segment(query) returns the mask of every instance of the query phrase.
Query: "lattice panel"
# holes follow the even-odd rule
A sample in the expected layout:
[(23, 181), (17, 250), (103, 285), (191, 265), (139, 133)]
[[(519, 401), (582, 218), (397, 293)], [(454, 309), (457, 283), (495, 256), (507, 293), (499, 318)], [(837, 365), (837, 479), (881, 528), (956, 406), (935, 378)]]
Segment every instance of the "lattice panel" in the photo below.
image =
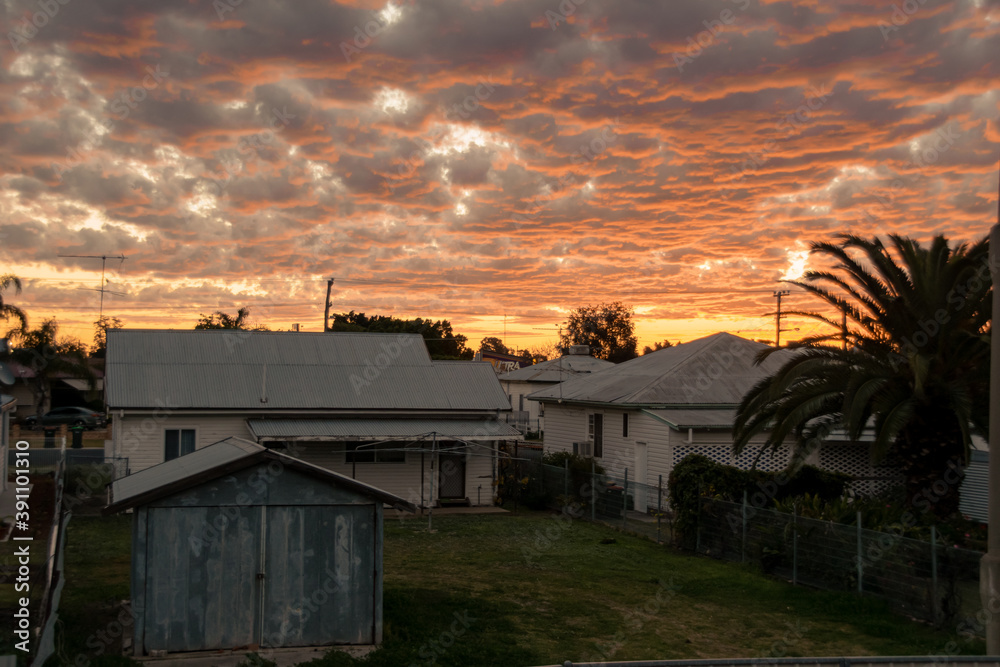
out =
[(725, 446), (687, 445), (678, 446), (674, 445), (673, 450), (672, 466), (674, 466), (684, 458), (690, 454), (699, 454), (705, 456), (718, 463), (729, 465), (730, 459), (730, 452), (729, 448)]
[[(787, 465), (789, 460), (790, 452), (786, 449), (782, 449), (776, 453), (769, 451), (765, 452), (757, 462), (756, 469), (770, 472), (784, 470)], [(740, 456), (734, 457), (729, 464), (743, 469), (750, 469), (761, 448), (757, 447), (749, 447), (744, 449)]]
[(860, 495), (871, 495), (876, 494), (898, 483), (901, 479), (897, 470), (891, 467), (871, 465), (869, 452), (867, 446), (845, 445), (825, 445), (820, 449), (819, 460), (819, 467), (831, 471), (844, 473), (854, 477), (875, 479), (859, 479), (851, 484), (851, 488)]

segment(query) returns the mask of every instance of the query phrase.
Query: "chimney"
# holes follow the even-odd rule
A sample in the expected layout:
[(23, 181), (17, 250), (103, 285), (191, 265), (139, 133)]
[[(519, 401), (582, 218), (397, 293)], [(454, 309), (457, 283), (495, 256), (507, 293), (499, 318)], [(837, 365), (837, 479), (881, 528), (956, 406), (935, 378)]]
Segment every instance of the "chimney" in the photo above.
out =
[(589, 345), (570, 345), (568, 353), (570, 355), (574, 355), (589, 356), (590, 352)]

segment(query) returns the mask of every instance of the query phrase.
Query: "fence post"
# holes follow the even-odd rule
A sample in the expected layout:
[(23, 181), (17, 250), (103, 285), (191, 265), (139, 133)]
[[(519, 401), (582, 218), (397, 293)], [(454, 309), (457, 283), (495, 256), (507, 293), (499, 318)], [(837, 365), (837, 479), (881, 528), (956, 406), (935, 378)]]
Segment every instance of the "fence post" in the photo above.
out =
[(939, 621), (938, 575), (937, 548), (937, 539), (936, 526), (931, 526), (931, 568), (932, 572), (931, 589), (932, 617), (936, 625)]
[(626, 528), (627, 497), (628, 495), (628, 470), (629, 469), (625, 468), (624, 473), (624, 486), (623, 493), (622, 516), (622, 529), (625, 530)]
[(700, 553), (701, 535), (701, 521), (700, 521), (702, 505), (702, 487), (700, 481), (698, 486), (696, 524), (696, 553)]
[(569, 478), (568, 463), (568, 459), (564, 459), (564, 491), (563, 495), (568, 497), (569, 485)]
[(597, 521), (597, 476), (594, 459), (590, 459), (590, 521)]
[(797, 547), (798, 543), (797, 522), (797, 501), (793, 505), (793, 539), (792, 543), (793, 549), (793, 568), (792, 581), (793, 585), (797, 585), (798, 581), (798, 552)]
[(857, 513), (857, 591), (859, 594), (863, 593), (863, 576), (864, 572), (863, 559), (863, 546), (862, 542), (863, 536), (862, 517), (860, 509)]
[(741, 552), (741, 562), (746, 563), (746, 551), (747, 529), (747, 497), (748, 495), (745, 489), (743, 494), (742, 515), (742, 529)]
[(662, 504), (662, 473), (658, 477), (658, 491), (657, 514), (657, 544), (661, 543), (661, 526)]

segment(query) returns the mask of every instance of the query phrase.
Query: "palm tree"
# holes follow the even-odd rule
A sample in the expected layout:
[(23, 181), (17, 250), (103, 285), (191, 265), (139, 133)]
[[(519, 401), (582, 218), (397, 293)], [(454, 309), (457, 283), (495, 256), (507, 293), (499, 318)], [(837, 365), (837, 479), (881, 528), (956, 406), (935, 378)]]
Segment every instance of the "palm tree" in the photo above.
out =
[[(958, 512), (958, 492), (973, 433), (987, 434), (990, 353), (991, 283), (988, 260), (988, 238), (951, 248), (944, 236), (937, 236), (925, 248), (912, 239), (891, 235), (888, 249), (880, 240), (841, 235), (838, 243), (812, 243), (811, 254), (835, 260), (832, 269), (806, 272), (801, 281), (791, 281), (846, 316), (847, 325), (815, 312), (790, 312), (835, 326), (835, 333), (811, 336), (787, 347), (795, 350), (776, 372), (755, 385), (739, 405), (734, 431), (734, 450), (739, 454), (754, 436), (767, 431), (766, 446), (776, 449), (791, 435), (794, 439), (794, 461), (799, 461), (834, 428), (841, 428), (856, 442), (867, 428), (874, 428), (870, 451), (873, 462), (883, 461), (890, 455), (898, 461), (905, 478), (907, 497), (914, 506), (943, 518)], [(776, 350), (764, 351), (758, 362)]]
[(96, 377), (87, 360), (85, 347), (76, 340), (58, 339), (58, 325), (54, 317), (42, 322), (40, 327), (31, 330), (25, 329), (18, 332), (12, 337), (14, 348), (6, 358), (33, 371), (35, 376), (22, 378), (33, 393), (36, 414), (40, 417), (48, 411), (51, 401), (51, 385), (53, 380), (61, 376), (68, 376), (87, 379), (92, 387)]
[(13, 317), (17, 321), (17, 325), (14, 330), (24, 330), (27, 326), (27, 316), (21, 309), (15, 306), (4, 302), (2, 292), (13, 286), (15, 290), (15, 294), (20, 294), (22, 287), (20, 279), (16, 276), (12, 274), (0, 274), (0, 318), (6, 321)]

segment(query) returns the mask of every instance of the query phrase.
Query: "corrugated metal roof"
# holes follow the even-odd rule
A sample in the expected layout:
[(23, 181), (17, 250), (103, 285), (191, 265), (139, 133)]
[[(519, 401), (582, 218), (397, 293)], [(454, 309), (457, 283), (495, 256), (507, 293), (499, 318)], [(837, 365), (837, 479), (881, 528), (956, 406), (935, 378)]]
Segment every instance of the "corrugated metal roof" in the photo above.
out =
[(769, 346), (725, 333), (718, 333), (698, 340), (663, 349), (588, 375), (580, 376), (530, 394), (528, 398), (549, 402), (557, 401), (652, 406), (717, 405), (736, 406), (755, 383), (775, 370), (786, 360), (791, 352), (783, 351), (773, 354), (761, 365), (754, 365), (755, 357)]
[(426, 436), (429, 440), (433, 432), (440, 438), (452, 438), (470, 441), (523, 438), (519, 431), (506, 423), (493, 420), (397, 419), (331, 419), (327, 420), (309, 419), (251, 419), (246, 422), (257, 440), (369, 440), (416, 439)]
[(525, 367), (500, 375), (500, 381), (518, 381), (548, 383), (555, 383), (562, 382), (576, 375), (596, 372), (615, 365), (611, 362), (586, 355), (565, 355), (558, 358)]
[(109, 330), (108, 337), (107, 370), (107, 402), (110, 409), (167, 407), (269, 410), (273, 409), (510, 410), (509, 402), (490, 365), (472, 362), (432, 363), (420, 335), (406, 334), (198, 331)]
[(734, 423), (736, 413), (735, 409), (659, 409), (642, 411), (677, 429), (698, 428), (732, 428)]
[(370, 485), (237, 437), (231, 437), (190, 453), (116, 480), (112, 484), (112, 503), (105, 508), (105, 513), (112, 513), (151, 502), (184, 489), (236, 471), (265, 460), (278, 460), (284, 465), (318, 476), (395, 506), (402, 507), (415, 511), (415, 506), (406, 500)]

